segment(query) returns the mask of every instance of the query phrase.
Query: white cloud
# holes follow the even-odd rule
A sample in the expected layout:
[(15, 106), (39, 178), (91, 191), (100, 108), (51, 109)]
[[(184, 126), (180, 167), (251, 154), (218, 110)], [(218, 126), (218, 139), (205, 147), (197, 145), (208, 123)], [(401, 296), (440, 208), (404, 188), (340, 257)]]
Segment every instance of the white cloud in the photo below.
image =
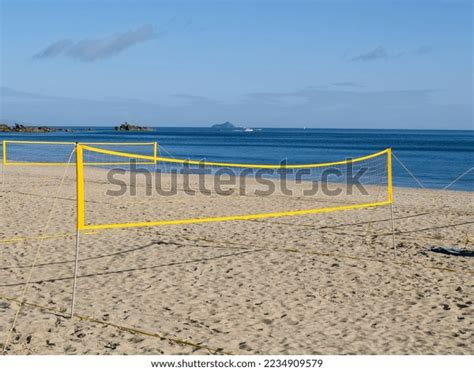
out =
[(98, 38), (78, 40), (77, 42), (67, 39), (58, 40), (33, 56), (35, 58), (51, 58), (59, 56), (65, 56), (85, 62), (91, 62), (100, 59), (106, 58), (117, 54), (129, 48), (134, 45), (155, 39), (157, 35), (152, 25), (145, 25), (135, 30), (131, 30), (123, 33), (118, 33), (110, 36)]

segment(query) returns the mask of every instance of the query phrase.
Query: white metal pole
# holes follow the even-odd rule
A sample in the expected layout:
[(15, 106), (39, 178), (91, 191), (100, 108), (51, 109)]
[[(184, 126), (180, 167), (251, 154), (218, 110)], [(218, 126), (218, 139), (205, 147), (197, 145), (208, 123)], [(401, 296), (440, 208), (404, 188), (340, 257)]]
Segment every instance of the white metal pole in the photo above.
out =
[(76, 298), (76, 287), (77, 283), (78, 265), (79, 255), (80, 237), (80, 233), (78, 229), (76, 232), (76, 245), (75, 262), (74, 273), (73, 284), (72, 301), (70, 317), (72, 318), (74, 315), (75, 304)]
[[(73, 283), (72, 300), (70, 317), (73, 318), (74, 314), (76, 298), (77, 275), (78, 273), (79, 250), (80, 242), (80, 236), (79, 221), (77, 221), (76, 230), (76, 240), (75, 261), (74, 272)], [(78, 144), (77, 141), (75, 145), (76, 167), (76, 192), (77, 202), (79, 206), (79, 187), (78, 182), (79, 178), (78, 155), (77, 151), (78, 149)], [(77, 219), (79, 217), (76, 215)], [(82, 159), (81, 162), (82, 165)]]
[(390, 205), (391, 217), (391, 222), (392, 238), (392, 242), (394, 254), (394, 258), (396, 258), (397, 253), (396, 249), (395, 238), (394, 218), (393, 211), (393, 201)]
[(6, 145), (7, 141), (3, 140), (5, 141), (2, 141), (2, 184), (6, 183), (5, 182), (5, 175), (6, 157)]
[(158, 146), (157, 142), (154, 142), (154, 175), (156, 179), (156, 175), (158, 168), (158, 163), (157, 159), (158, 153)]

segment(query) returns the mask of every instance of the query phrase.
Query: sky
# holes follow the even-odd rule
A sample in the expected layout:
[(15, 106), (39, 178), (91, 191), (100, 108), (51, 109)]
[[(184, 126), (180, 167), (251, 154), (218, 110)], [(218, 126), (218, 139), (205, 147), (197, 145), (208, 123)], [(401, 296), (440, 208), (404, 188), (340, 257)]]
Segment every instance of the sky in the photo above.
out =
[(295, 0), (281, 1), (257, 0), (224, 1), (78, 0), (48, 1), (0, 0), (0, 122), (73, 126), (110, 126), (126, 121), (149, 126), (206, 126), (227, 121), (246, 127), (288, 127), (408, 129), (473, 129), (473, 7), (471, 1), (406, 0), (392, 1)]

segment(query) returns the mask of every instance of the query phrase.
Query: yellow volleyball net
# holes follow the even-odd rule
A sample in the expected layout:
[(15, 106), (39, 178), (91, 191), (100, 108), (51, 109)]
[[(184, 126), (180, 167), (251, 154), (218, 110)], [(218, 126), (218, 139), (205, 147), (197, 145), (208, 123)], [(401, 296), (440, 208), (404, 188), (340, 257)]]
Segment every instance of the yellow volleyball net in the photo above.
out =
[[(157, 154), (152, 156), (123, 151), (106, 149), (91, 145), (79, 144), (76, 149), (77, 181), (77, 230), (95, 230), (115, 228), (142, 227), (284, 217), (381, 206), (393, 203), (391, 149), (387, 149), (361, 157), (332, 162), (303, 164), (256, 164), (213, 162), (204, 160), (178, 159)], [(99, 164), (99, 166), (85, 166), (89, 163)], [(153, 167), (139, 164), (154, 163)], [(111, 166), (107, 164), (123, 164), (119, 166)]]
[[(3, 166), (63, 166), (67, 165), (70, 154), (74, 152), (76, 146), (76, 142), (46, 141), (28, 141), (4, 140), (2, 143), (2, 162)], [(153, 164), (153, 159), (157, 154), (157, 150), (158, 146), (157, 142), (85, 142), (80, 144), (88, 145), (107, 150), (121, 151), (140, 155), (147, 156), (146, 160), (141, 161), (141, 164)], [(115, 160), (111, 159), (106, 163), (86, 163), (83, 165), (112, 165), (129, 164), (122, 158), (115, 158)]]

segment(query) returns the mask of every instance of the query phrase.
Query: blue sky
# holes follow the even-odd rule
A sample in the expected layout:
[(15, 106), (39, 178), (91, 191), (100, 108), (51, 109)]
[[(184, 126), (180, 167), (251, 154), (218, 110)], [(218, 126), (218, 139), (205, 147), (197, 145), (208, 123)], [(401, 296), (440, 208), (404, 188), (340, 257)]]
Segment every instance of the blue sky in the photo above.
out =
[(55, 125), (113, 125), (125, 121), (154, 126), (198, 126), (230, 121), (243, 126), (270, 127), (393, 128), (472, 129), (473, 106), (472, 69), (473, 32), (472, 25), (473, 11), (471, 1), (221, 1), (43, 1), (1, 0), (0, 120)]

